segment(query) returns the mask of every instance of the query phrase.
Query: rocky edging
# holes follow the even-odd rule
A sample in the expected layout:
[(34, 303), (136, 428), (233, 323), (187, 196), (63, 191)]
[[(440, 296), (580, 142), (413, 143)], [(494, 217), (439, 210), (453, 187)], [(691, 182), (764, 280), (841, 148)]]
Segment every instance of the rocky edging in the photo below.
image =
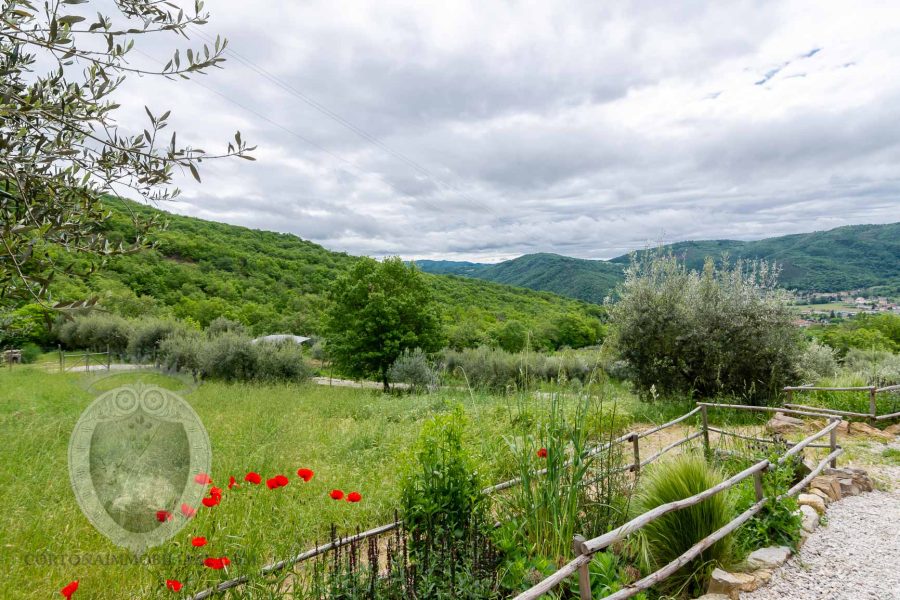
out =
[[(853, 496), (873, 490), (873, 483), (863, 469), (844, 467), (846, 468), (827, 468), (822, 474), (811, 481), (806, 493), (800, 494), (798, 500), (802, 517), (801, 546), (819, 526), (821, 516), (825, 514), (828, 505), (847, 496)], [(792, 553), (790, 548), (784, 546), (759, 549), (750, 554), (734, 573), (718, 568), (713, 571), (707, 594), (702, 596), (697, 600), (738, 600), (742, 592), (751, 592), (768, 583), (774, 572), (788, 560)]]

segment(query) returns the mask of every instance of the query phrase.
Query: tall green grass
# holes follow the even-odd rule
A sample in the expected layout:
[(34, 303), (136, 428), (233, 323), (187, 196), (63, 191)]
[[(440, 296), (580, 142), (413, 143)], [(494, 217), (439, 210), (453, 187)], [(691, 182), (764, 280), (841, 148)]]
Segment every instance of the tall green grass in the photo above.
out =
[[(731, 494), (726, 490), (696, 505), (668, 513), (643, 527), (637, 535), (645, 570), (654, 571), (673, 561), (695, 544), (732, 520), (735, 515), (735, 503)], [(632, 515), (637, 516), (664, 504), (690, 497), (723, 482), (725, 475), (698, 454), (684, 454), (652, 465), (642, 476), (632, 506)], [(727, 535), (656, 587), (662, 592), (679, 597), (693, 597), (704, 593), (712, 570), (718, 566), (728, 565), (733, 559), (732, 537)]]

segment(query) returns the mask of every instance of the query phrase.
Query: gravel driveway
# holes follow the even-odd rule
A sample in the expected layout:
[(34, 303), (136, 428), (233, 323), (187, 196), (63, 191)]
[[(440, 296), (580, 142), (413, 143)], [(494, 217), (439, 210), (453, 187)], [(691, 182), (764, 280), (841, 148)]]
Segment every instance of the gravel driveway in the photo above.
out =
[(769, 585), (755, 592), (741, 595), (742, 600), (900, 600), (900, 491), (889, 492), (877, 491), (847, 498), (830, 506), (827, 512), (827, 525), (814, 532), (798, 554), (774, 575)]

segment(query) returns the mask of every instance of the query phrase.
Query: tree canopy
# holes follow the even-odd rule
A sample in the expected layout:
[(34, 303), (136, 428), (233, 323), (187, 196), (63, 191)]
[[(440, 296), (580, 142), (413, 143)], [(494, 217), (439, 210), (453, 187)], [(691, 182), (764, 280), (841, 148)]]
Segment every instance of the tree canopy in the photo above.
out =
[(183, 79), (221, 65), (227, 41), (218, 38), (210, 45), (175, 51), (168, 63), (156, 69), (136, 67), (130, 60), (136, 36), (172, 34), (187, 40), (189, 28), (207, 23), (201, 0), (188, 13), (172, 2), (152, 0), (116, 0), (112, 11), (105, 14), (86, 0), (50, 0), (40, 4), (25, 0), (11, 0), (0, 6), (0, 86), (0, 276), (0, 303), (7, 304), (26, 298), (44, 304), (54, 276), (82, 267), (95, 268), (106, 256), (139, 250), (148, 244), (146, 232), (160, 223), (154, 219), (143, 220), (133, 215), (139, 233), (127, 244), (109, 242), (102, 225), (109, 217), (102, 200), (109, 195), (135, 196), (147, 201), (171, 200), (179, 191), (171, 186), (176, 169), (188, 171), (199, 181), (199, 164), (204, 160), (221, 156), (238, 156), (250, 159), (249, 148), (238, 132), (219, 155), (178, 143), (176, 133), (165, 134), (170, 111), (154, 112), (146, 106), (147, 126), (139, 132), (125, 132), (118, 126), (116, 93), (129, 74)]
[(360, 260), (344, 275), (336, 280), (330, 292), (326, 320), (326, 346), (329, 356), (347, 372), (355, 376), (378, 376), (388, 390), (388, 370), (404, 350), (418, 348), (428, 352), (438, 350), (442, 344), (440, 321), (430, 288), (421, 272), (413, 265), (408, 265), (396, 257), (379, 262), (368, 258)]

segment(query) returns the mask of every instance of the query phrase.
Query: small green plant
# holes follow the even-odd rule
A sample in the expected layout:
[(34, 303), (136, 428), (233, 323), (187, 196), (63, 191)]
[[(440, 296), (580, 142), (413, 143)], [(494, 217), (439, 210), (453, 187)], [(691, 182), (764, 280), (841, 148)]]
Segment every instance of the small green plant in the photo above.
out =
[[(756, 549), (773, 546), (787, 546), (796, 550), (799, 542), (802, 522), (799, 512), (799, 507), (795, 498), (791, 497), (777, 498), (791, 487), (795, 475), (793, 466), (788, 462), (778, 466), (776, 457), (772, 457), (771, 461), (775, 466), (763, 475), (763, 490), (767, 501), (759, 512), (742, 526), (736, 533), (736, 556), (745, 556)], [(756, 495), (752, 480), (748, 479), (740, 489), (736, 512), (742, 512), (756, 502)]]
[(411, 550), (417, 552), (431, 548), (447, 539), (461, 540), (470, 532), (484, 527), (488, 499), (481, 492), (482, 482), (464, 446), (465, 414), (460, 406), (451, 413), (435, 416), (424, 425), (414, 449), (412, 458), (402, 476), (400, 486), (401, 516), (412, 539)]
[(882, 451), (882, 458), (886, 459), (890, 464), (896, 465), (900, 466), (900, 449), (894, 448), (887, 448)]
[(22, 352), (21, 357), (22, 363), (27, 364), (34, 363), (39, 358), (42, 353), (41, 349), (38, 345), (28, 342), (22, 345), (21, 352)]
[[(589, 567), (591, 594), (592, 598), (602, 598), (619, 591), (627, 584), (631, 583), (634, 579), (620, 557), (610, 552), (602, 552), (594, 555)], [(570, 586), (570, 590), (573, 596), (578, 596), (579, 591), (578, 582), (573, 582)], [(638, 600), (647, 600), (647, 595), (642, 592), (632, 597)]]
[[(735, 515), (734, 499), (727, 491), (723, 491), (693, 506), (671, 512), (651, 522), (640, 530), (638, 542), (645, 569), (654, 571), (673, 561), (695, 544), (727, 524)], [(673, 459), (653, 465), (641, 477), (632, 512), (636, 517), (661, 505), (693, 496), (722, 482), (725, 477), (721, 471), (707, 463), (701, 455), (685, 454)], [(725, 536), (658, 586), (661, 592), (677, 596), (702, 594), (706, 588), (711, 571), (717, 566), (730, 564), (733, 556), (731, 536)]]

